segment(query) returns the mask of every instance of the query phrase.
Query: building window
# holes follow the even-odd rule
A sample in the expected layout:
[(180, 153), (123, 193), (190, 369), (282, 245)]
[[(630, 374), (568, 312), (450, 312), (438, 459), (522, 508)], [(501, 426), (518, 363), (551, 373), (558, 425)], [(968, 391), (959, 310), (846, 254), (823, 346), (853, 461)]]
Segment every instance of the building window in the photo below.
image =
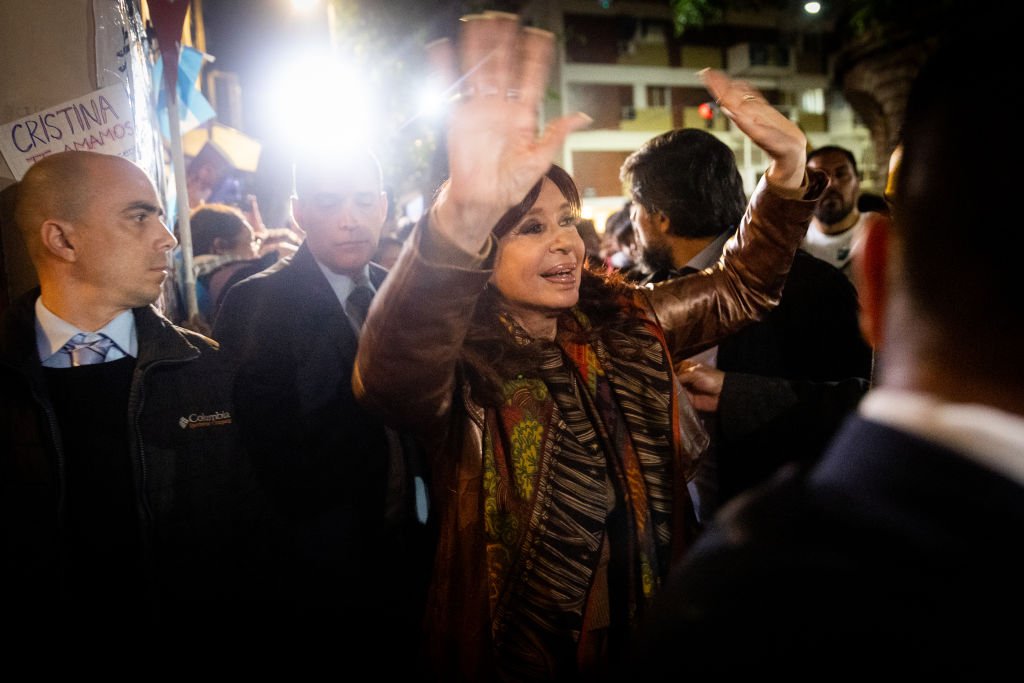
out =
[(647, 86), (647, 104), (649, 108), (662, 108), (670, 106), (670, 91), (668, 87), (654, 86)]
[(803, 91), (800, 96), (800, 109), (805, 112), (813, 114), (825, 114), (825, 97), (823, 89), (817, 88)]

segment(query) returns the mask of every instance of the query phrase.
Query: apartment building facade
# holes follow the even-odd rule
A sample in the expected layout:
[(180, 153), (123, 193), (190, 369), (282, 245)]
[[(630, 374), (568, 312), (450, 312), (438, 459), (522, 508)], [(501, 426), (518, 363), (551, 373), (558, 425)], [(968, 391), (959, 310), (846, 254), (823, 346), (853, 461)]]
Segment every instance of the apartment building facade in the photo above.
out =
[(747, 191), (751, 192), (767, 163), (765, 156), (716, 109), (697, 72), (708, 66), (753, 83), (778, 108), (803, 128), (812, 147), (833, 143), (852, 149), (865, 176), (864, 190), (873, 191), (871, 179), (878, 163), (869, 132), (833, 84), (828, 46), (829, 26), (811, 16), (796, 12), (727, 13), (722, 21), (676, 35), (667, 1), (599, 2), (564, 0), (557, 2), (531, 2), (524, 8), (524, 15), (538, 25), (554, 31), (558, 37), (558, 53), (544, 115), (551, 117), (582, 110), (595, 120), (589, 128), (569, 136), (560, 163), (573, 174), (583, 194), (584, 212), (601, 230), (608, 215), (622, 206), (626, 196), (617, 172), (624, 158), (651, 137), (676, 127), (702, 127), (715, 135), (734, 150)]

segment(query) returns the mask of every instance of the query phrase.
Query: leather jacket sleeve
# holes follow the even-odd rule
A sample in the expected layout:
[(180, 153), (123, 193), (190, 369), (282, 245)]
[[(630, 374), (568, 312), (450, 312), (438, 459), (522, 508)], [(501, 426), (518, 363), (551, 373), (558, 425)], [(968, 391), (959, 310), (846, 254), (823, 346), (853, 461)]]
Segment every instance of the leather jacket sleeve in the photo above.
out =
[(715, 265), (698, 273), (647, 286), (650, 306), (664, 331), (674, 358), (687, 358), (714, 345), (722, 338), (759, 319), (778, 303), (788, 271), (810, 222), (817, 199), (825, 187), (826, 179), (819, 172), (808, 170), (807, 189), (801, 199), (788, 199), (770, 188), (763, 176), (752, 195), (738, 230), (726, 245), (722, 256)]
[[(353, 378), (353, 387), (358, 400), (394, 427), (422, 432), (443, 423), (455, 399), (457, 364), (477, 300), (490, 278), (495, 245), (492, 239), (487, 254), (474, 259), (432, 231), (425, 215), (374, 301), (362, 333)], [(776, 304), (793, 257), (809, 224), (814, 204), (824, 185), (824, 175), (812, 173), (804, 199), (787, 199), (769, 189), (763, 179), (753, 195), (736, 236), (727, 245), (721, 262), (704, 272), (657, 285), (647, 293), (652, 310), (665, 330), (673, 356), (681, 358), (713, 345), (721, 337), (754, 320)]]
[(426, 214), (415, 229), (401, 255), (374, 299), (361, 335), (353, 376), (353, 389), (358, 400), (368, 409), (380, 414), (391, 426), (419, 433), (434, 431), (449, 413), (455, 392), (457, 363), (476, 303), (493, 272), (490, 268), (495, 245), (492, 239), (483, 258), (473, 258), (430, 229)]

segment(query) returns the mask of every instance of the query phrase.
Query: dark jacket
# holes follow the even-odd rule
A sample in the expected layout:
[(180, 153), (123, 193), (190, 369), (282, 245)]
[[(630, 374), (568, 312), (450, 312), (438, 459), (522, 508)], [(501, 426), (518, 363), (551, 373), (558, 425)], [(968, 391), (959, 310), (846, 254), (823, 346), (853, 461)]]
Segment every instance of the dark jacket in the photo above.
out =
[(720, 504), (768, 478), (780, 467), (789, 462), (812, 464), (819, 458), (845, 418), (855, 406), (867, 388), (872, 368), (872, 352), (860, 333), (857, 291), (840, 271), (799, 249), (778, 306), (762, 321), (721, 342), (716, 367), (726, 372), (717, 421), (718, 491)]
[(277, 252), (270, 252), (258, 258), (246, 259), (228, 262), (197, 278), (197, 286), (201, 284), (204, 289), (204, 297), (200, 299), (200, 305), (201, 311), (207, 321), (212, 325), (215, 321), (220, 307), (226, 294), (233, 285), (271, 266), (278, 260)]
[[(406, 505), (402, 519), (385, 519), (392, 450), (383, 423), (358, 405), (352, 393), (351, 376), (358, 340), (344, 310), (305, 243), (295, 254), (230, 288), (215, 324), (214, 335), (238, 367), (235, 398), (243, 439), (253, 455), (259, 477), (288, 528), (294, 546), (285, 562), (295, 588), (292, 599), (304, 625), (324, 619), (336, 625), (340, 614), (349, 621), (393, 619), (390, 628), (396, 632), (415, 598), (409, 593), (417, 582), (415, 560), (406, 555), (406, 534), (418, 531), (409, 519), (411, 505)], [(388, 271), (370, 263), (370, 279), (378, 289)], [(370, 585), (388, 585), (388, 591), (367, 590)], [(404, 491), (408, 503), (413, 493)]]
[(735, 371), (770, 377), (779, 376), (797, 380), (836, 381), (849, 377), (870, 378), (872, 354), (860, 331), (858, 317), (859, 308), (857, 291), (841, 272), (802, 250), (797, 251), (778, 306), (762, 321), (746, 328), (719, 344), (718, 367), (728, 372)]
[[(699, 474), (703, 516), (709, 518), (717, 507), (747, 489), (769, 478), (780, 467), (791, 462), (810, 464), (817, 460), (842, 422), (867, 389), (872, 367), (872, 354), (859, 329), (857, 291), (838, 269), (798, 249), (778, 305), (761, 320), (724, 339), (717, 348), (716, 367), (726, 373), (716, 415), (707, 417), (714, 438), (713, 457), (706, 459)], [(644, 282), (659, 282), (684, 273), (662, 271), (648, 276)]]
[[(152, 307), (134, 309), (139, 350), (131, 381), (127, 415), (131, 465), (134, 476), (136, 512), (142, 537), (144, 589), (138, 604), (148, 606), (156, 623), (169, 624), (183, 618), (197, 628), (204, 619), (232, 619), (246, 609), (240, 604), (262, 600), (268, 587), (258, 573), (265, 543), (272, 542), (267, 513), (248, 462), (239, 449), (227, 370), (213, 341), (173, 325)], [(30, 620), (55, 609), (58, 615), (77, 597), (67, 593), (68, 556), (65, 449), (36, 348), (34, 308), (38, 290), (21, 297), (5, 314), (0, 325), (0, 497), (0, 566), (4, 575), (19, 581), (3, 601)]]
[[(863, 680), (881, 676), (898, 680), (999, 680), (1018, 663), (1020, 629), (1016, 625), (1024, 605), (1024, 559), (1017, 541), (1024, 532), (1024, 489), (1018, 483), (949, 448), (861, 417), (850, 418), (818, 465), (807, 477), (789, 471), (727, 507), (670, 579), (650, 620), (638, 637), (634, 665), (622, 673), (621, 680), (738, 680), (753, 675), (783, 674), (788, 680)], [(679, 654), (678, 643), (686, 643), (687, 651)]]

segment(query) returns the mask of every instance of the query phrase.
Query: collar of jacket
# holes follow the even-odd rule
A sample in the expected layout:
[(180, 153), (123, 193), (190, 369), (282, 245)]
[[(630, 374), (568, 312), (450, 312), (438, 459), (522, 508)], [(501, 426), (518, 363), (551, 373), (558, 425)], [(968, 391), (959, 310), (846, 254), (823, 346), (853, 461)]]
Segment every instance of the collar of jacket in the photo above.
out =
[[(34, 304), (41, 291), (36, 287), (13, 302), (0, 323), (0, 363), (33, 376), (41, 376), (41, 367), (36, 346)], [(200, 355), (199, 349), (177, 328), (151, 305), (134, 309), (139, 353), (137, 360), (138, 367), (143, 370), (154, 363), (168, 361), (172, 362), (192, 360)], [(210, 339), (212, 346), (217, 344)]]
[[(296, 252), (296, 253), (279, 261), (274, 266), (262, 272), (269, 274), (286, 267), (290, 264), (294, 267), (306, 272), (315, 272), (326, 285), (330, 287), (319, 268), (318, 263), (304, 240)], [(379, 291), (388, 272), (386, 268), (370, 261), (367, 265), (370, 280), (374, 288)]]

